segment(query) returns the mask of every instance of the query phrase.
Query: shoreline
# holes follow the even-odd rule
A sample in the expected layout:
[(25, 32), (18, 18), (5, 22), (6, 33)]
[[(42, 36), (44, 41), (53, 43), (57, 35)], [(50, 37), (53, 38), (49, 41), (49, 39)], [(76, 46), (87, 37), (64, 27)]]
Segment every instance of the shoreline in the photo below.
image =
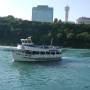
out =
[[(70, 46), (72, 47), (63, 46), (62, 48), (66, 48), (75, 49), (90, 49), (90, 48), (86, 47), (74, 47)], [(15, 44), (0, 44), (0, 47), (17, 47), (17, 45)]]

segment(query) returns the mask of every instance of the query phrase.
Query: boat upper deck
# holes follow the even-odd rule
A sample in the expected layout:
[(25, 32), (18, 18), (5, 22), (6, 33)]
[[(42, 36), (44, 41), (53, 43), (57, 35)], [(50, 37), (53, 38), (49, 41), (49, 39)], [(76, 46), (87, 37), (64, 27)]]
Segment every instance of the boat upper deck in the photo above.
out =
[(57, 51), (61, 49), (59, 46), (53, 46), (52, 44), (50, 45), (36, 45), (32, 42), (31, 37), (29, 37), (25, 39), (21, 39), (22, 44), (17, 46), (20, 47), (18, 49), (30, 50), (39, 51), (45, 51), (52, 50)]

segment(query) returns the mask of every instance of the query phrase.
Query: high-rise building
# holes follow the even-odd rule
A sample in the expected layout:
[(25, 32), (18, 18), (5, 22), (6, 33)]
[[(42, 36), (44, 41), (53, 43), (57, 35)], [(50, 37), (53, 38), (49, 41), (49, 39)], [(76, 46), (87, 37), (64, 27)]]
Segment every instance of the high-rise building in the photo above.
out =
[(68, 22), (69, 12), (69, 8), (70, 10), (69, 6), (66, 6), (65, 9), (65, 22)]
[(76, 23), (81, 24), (90, 24), (90, 18), (84, 17), (79, 17), (76, 22)]
[(53, 8), (51, 7), (46, 6), (48, 5), (38, 5), (37, 7), (33, 7), (32, 10), (32, 21), (36, 21), (45, 22), (53, 22)]

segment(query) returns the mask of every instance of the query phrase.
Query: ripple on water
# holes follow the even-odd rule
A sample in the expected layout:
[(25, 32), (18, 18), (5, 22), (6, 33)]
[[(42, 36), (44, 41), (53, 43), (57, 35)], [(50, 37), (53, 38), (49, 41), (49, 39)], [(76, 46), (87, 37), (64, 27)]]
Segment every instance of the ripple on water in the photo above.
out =
[(12, 51), (11, 47), (10, 50), (6, 50), (4, 47), (2, 51), (0, 47), (0, 90), (34, 90), (90, 90), (90, 59), (89, 54), (90, 56), (90, 50), (86, 49), (87, 50), (79, 49), (66, 49), (62, 54), (62, 60), (57, 62), (39, 62), (35, 63), (27, 62), (12, 62)]

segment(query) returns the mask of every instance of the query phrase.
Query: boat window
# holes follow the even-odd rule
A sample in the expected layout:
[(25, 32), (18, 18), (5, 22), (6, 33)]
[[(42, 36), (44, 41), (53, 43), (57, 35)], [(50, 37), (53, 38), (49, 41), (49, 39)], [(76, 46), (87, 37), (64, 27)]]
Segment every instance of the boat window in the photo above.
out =
[(28, 39), (28, 43), (31, 43), (30, 39), (29, 41)]
[(56, 52), (52, 52), (50, 53), (54, 55), (55, 53)]
[(24, 53), (24, 51), (20, 51), (23, 53)]
[(39, 52), (37, 51), (33, 51), (32, 54), (39, 54)]
[(59, 52), (56, 52), (56, 54), (59, 54)]
[(46, 54), (50, 54), (50, 52), (46, 52)]
[(41, 51), (40, 54), (45, 54), (45, 52)]
[(31, 54), (31, 51), (27, 50), (24, 52), (27, 54)]
[(24, 53), (24, 51), (18, 51), (16, 52)]

